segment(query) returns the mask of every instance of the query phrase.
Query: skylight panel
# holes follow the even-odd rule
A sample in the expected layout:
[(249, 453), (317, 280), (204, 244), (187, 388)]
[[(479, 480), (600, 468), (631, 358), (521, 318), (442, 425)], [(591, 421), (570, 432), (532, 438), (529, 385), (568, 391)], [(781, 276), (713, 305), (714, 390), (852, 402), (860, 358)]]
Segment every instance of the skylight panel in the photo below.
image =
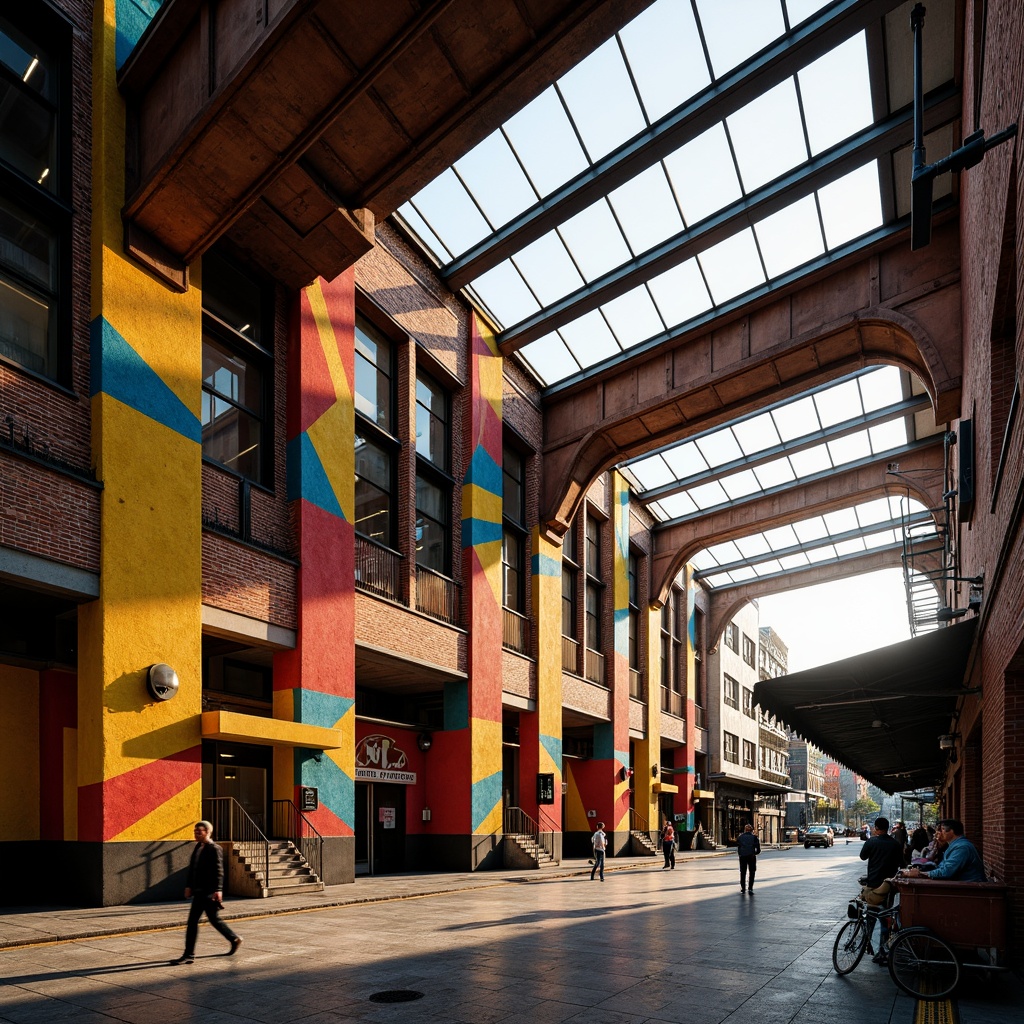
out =
[(658, 0), (621, 30), (620, 37), (649, 120), (656, 121), (709, 84), (710, 76), (690, 5), (676, 0)]
[(833, 468), (833, 464), (826, 445), (822, 444), (790, 455), (789, 460), (798, 480)]
[(883, 222), (879, 186), (877, 162), (873, 161), (819, 189), (818, 195), (828, 248), (834, 249), (881, 226)]
[(452, 169), (448, 168), (417, 194), (414, 200), (415, 206), (421, 215), (430, 225), (434, 233), (451, 252), (458, 254), (464, 252), (491, 232), (491, 228)]
[(862, 553), (866, 550), (863, 538), (857, 537), (835, 543), (835, 548), (837, 553), (840, 557), (855, 554)]
[(694, 441), (710, 467), (718, 467), (741, 458), (743, 454), (730, 429), (726, 428), (710, 433)]
[(869, 438), (872, 450), (877, 453), (905, 446), (908, 441), (906, 422), (902, 417), (869, 428)]
[(588, 284), (606, 273), (629, 261), (631, 256), (621, 231), (606, 200), (602, 198), (562, 224), (558, 230)]
[(738, 566), (731, 570), (729, 574), (734, 583), (738, 583), (757, 578), (759, 574), (755, 568), (751, 566)]
[(863, 376), (858, 379), (865, 411), (869, 412), (898, 403), (904, 398), (902, 370), (894, 366), (883, 366)]
[(593, 51), (559, 80), (558, 85), (592, 162), (604, 156), (644, 129), (646, 124), (616, 40), (612, 38)]
[(661, 502), (653, 502), (647, 506), (648, 510), (652, 513), (659, 522), (665, 522), (671, 517), (664, 508)]
[(862, 459), (868, 458), (872, 454), (867, 431), (860, 431), (853, 434), (834, 439), (828, 442), (829, 451), (833, 461), (837, 467)]
[(722, 478), (721, 483), (731, 501), (736, 501), (748, 495), (759, 492), (761, 488), (759, 481), (751, 470), (747, 470)]
[(796, 478), (788, 459), (782, 458), (758, 467), (754, 470), (763, 488), (767, 489), (791, 482)]
[(697, 7), (715, 77), (719, 78), (748, 59), (784, 33), (785, 25), (779, 0), (698, 0)]
[(829, 531), (822, 517), (816, 516), (793, 524), (794, 533), (801, 545), (808, 545), (829, 535)]
[(785, 4), (791, 29), (797, 26), (827, 5), (833, 0), (785, 0)]
[(789, 523), (779, 527), (764, 531), (765, 538), (773, 551), (780, 550), (797, 545), (797, 538), (792, 526)]
[(456, 170), (493, 226), (501, 226), (537, 202), (538, 197), (501, 132), (493, 132), (455, 164)]
[(815, 156), (873, 123), (873, 116), (865, 34), (860, 32), (813, 62), (797, 74), (811, 152)]
[(831, 535), (834, 535), (856, 530), (858, 526), (855, 513), (852, 507), (842, 508), (824, 514), (823, 517)]
[(580, 367), (557, 334), (550, 334), (524, 346), (519, 353), (545, 385), (562, 380), (579, 372)]
[(770, 413), (762, 413), (749, 419), (732, 424), (732, 431), (745, 455), (751, 455), (780, 444), (781, 440)]
[(809, 563), (807, 555), (802, 551), (782, 557), (779, 561), (783, 569), (788, 571), (801, 569), (807, 567)]
[(540, 308), (536, 299), (530, 292), (522, 276), (508, 259), (474, 280), (473, 288), (488, 307), (505, 327), (516, 323), (537, 311)]
[(645, 287), (641, 285), (603, 305), (602, 310), (622, 348), (629, 348), (664, 330), (664, 326), (650, 296)]
[(808, 156), (803, 130), (794, 79), (789, 78), (759, 96), (727, 118), (729, 133), (732, 140), (744, 190), (748, 192), (771, 181), (807, 160)]
[(713, 558), (716, 564), (722, 565), (744, 560), (742, 555), (733, 541), (728, 541), (709, 546), (706, 550), (709, 556)]
[(777, 429), (783, 441), (790, 441), (803, 436), (811, 434), (820, 429), (820, 425), (813, 400), (809, 395), (788, 403), (772, 411)]
[(704, 272), (714, 303), (720, 304), (765, 282), (752, 231), (748, 228), (713, 246), (701, 253), (698, 258)]
[(456, 254), (447, 249), (434, 232), (432, 228), (422, 217), (410, 201), (399, 207), (399, 215), (439, 262), (449, 262)]
[(721, 573), (706, 577), (701, 581), (712, 590), (721, 587), (730, 586), (733, 582), (733, 577), (728, 573)]
[(594, 365), (602, 360), (619, 354), (621, 350), (614, 336), (600, 312), (594, 309), (561, 328), (559, 332), (569, 348), (583, 365)]
[(672, 519), (691, 515), (698, 511), (697, 507), (691, 498), (685, 493), (681, 493), (668, 496), (659, 501), (666, 514), (667, 518)]
[(828, 561), (835, 560), (837, 556), (834, 545), (828, 544), (821, 547), (810, 550), (806, 552), (809, 563), (814, 564), (819, 564)]
[(570, 123), (568, 116), (554, 88), (550, 87), (505, 123), (504, 129), (537, 191), (543, 196), (548, 194), (587, 168), (588, 162)]
[(891, 529), (868, 535), (863, 538), (864, 543), (866, 550), (872, 550), (893, 545), (900, 543), (900, 538), (895, 530)]
[(676, 478), (659, 453), (630, 464), (629, 469), (635, 476), (643, 490), (650, 490), (672, 482)]
[(713, 481), (690, 489), (687, 493), (698, 509), (705, 510), (728, 502), (728, 496), (718, 481)]
[(551, 231), (519, 251), (514, 258), (515, 264), (531, 289), (543, 306), (547, 306), (582, 286), (584, 282), (569, 255), (563, 242), (556, 232)]
[(708, 549), (702, 549), (691, 558), (689, 563), (695, 571), (704, 571), (717, 567), (721, 564), (720, 560), (714, 557)]
[(683, 223), (662, 165), (657, 163), (609, 194), (609, 199), (628, 242), (634, 254), (641, 254), (683, 229)]
[(744, 558), (752, 559), (764, 554), (771, 552), (772, 548), (762, 533), (756, 533), (736, 540), (735, 543)]
[(686, 442), (663, 453), (666, 462), (676, 475), (677, 479), (683, 479), (705, 471), (710, 468), (693, 442)]
[(707, 311), (713, 305), (695, 257), (691, 259), (649, 280), (649, 289), (665, 323), (671, 327), (681, 324)]
[(823, 427), (829, 427), (841, 422), (861, 416), (863, 411), (860, 391), (857, 380), (851, 380), (836, 385), (818, 393), (813, 396), (819, 419)]
[(769, 278), (774, 278), (821, 255), (824, 251), (824, 241), (818, 215), (817, 205), (813, 196), (807, 196), (780, 211), (755, 224), (754, 228)]
[(857, 505), (854, 510), (858, 521), (861, 527), (867, 527), (877, 523), (887, 521), (893, 518), (890, 512), (888, 499), (883, 497)]
[(683, 146), (664, 160), (686, 223), (691, 226), (740, 198), (742, 194), (731, 151), (723, 124), (717, 124)]

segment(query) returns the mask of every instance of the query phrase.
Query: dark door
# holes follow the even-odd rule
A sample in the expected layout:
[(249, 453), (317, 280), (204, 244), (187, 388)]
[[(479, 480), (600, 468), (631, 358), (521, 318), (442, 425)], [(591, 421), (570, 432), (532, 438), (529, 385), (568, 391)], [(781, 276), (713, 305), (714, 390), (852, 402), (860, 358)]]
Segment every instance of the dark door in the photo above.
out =
[(371, 858), (373, 874), (393, 873), (405, 870), (405, 786), (374, 783), (372, 787), (372, 844)]

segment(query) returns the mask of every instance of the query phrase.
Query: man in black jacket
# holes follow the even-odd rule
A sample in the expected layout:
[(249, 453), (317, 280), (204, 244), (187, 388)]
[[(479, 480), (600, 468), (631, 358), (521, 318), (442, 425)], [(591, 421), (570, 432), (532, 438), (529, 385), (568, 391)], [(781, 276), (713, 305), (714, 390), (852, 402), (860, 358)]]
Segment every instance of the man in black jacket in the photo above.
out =
[[(860, 850), (860, 859), (868, 861), (866, 884), (869, 888), (876, 888), (885, 881), (894, 877), (903, 865), (903, 848), (899, 841), (889, 834), (889, 820), (879, 816), (874, 823), (872, 837), (865, 841)], [(885, 945), (888, 935), (888, 928), (883, 918), (881, 926), (881, 942), (878, 952), (872, 960), (882, 966), (886, 963)]]
[[(754, 833), (752, 824), (747, 824), (737, 840), (737, 845), (739, 857), (741, 892), (748, 891), (753, 895), (756, 869), (756, 857), (761, 851), (759, 839)], [(749, 888), (747, 882), (747, 875), (749, 869)]]
[(191, 856), (184, 897), (192, 899), (186, 930), (185, 951), (173, 964), (193, 964), (199, 921), (204, 911), (212, 926), (230, 942), (229, 956), (235, 954), (243, 941), (219, 916), (222, 900), (224, 874), (223, 853), (219, 845), (212, 841), (212, 824), (207, 821), (199, 821), (194, 828), (196, 843)]

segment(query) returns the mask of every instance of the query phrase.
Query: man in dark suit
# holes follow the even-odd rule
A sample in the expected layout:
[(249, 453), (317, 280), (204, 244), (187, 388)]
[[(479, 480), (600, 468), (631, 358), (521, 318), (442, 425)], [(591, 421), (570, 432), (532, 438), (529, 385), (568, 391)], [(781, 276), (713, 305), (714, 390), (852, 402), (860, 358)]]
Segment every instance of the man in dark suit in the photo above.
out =
[(185, 951), (173, 964), (193, 964), (199, 921), (204, 911), (212, 926), (230, 942), (230, 949), (227, 955), (235, 955), (243, 940), (224, 922), (220, 920), (224, 875), (223, 852), (218, 844), (212, 842), (212, 824), (207, 821), (199, 821), (194, 828), (196, 843), (191, 856), (185, 892), (186, 899), (192, 899), (186, 930)]

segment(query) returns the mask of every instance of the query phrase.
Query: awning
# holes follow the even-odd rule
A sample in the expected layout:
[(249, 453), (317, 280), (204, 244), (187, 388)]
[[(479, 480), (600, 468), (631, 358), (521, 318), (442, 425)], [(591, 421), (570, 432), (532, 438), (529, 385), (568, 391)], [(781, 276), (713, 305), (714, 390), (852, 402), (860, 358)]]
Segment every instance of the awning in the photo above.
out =
[(939, 749), (938, 736), (953, 732), (952, 722), (960, 696), (978, 691), (964, 688), (964, 675), (976, 629), (976, 618), (906, 641), (834, 663), (755, 684), (755, 702), (813, 745), (887, 792), (934, 786), (942, 780), (946, 754)]

